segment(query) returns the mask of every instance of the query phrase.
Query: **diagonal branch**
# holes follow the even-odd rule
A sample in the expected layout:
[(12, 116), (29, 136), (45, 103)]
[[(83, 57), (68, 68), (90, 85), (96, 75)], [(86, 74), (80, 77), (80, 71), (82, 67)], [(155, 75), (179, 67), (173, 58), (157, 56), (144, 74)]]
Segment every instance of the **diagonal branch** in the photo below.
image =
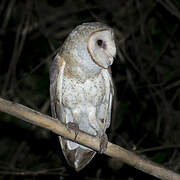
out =
[[(4, 99), (0, 98), (0, 111), (4, 112), (23, 120), (49, 130), (68, 139), (73, 140), (74, 140), (75, 136), (75, 134), (73, 130), (67, 130), (66, 126), (64, 124), (57, 120), (49, 116), (42, 114), (41, 113), (24, 106)], [(123, 148), (109, 142), (107, 148), (105, 152), (105, 154), (114, 158), (116, 158), (125, 163), (133, 167), (149, 174), (163, 180), (178, 180), (180, 179), (180, 175), (157, 164), (146, 159), (144, 159), (134, 153), (127, 150)], [(76, 142), (98, 151), (99, 149), (99, 139), (93, 136), (87, 134), (81, 131), (77, 134), (79, 135), (76, 138)]]

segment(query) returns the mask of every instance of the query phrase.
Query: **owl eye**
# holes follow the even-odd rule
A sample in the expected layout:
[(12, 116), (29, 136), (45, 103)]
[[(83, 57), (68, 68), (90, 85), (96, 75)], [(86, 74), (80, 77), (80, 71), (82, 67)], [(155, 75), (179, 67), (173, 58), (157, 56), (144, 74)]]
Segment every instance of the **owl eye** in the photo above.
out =
[(103, 40), (100, 39), (96, 41), (97, 45), (100, 47), (102, 47), (103, 43)]
[(98, 46), (104, 49), (106, 49), (106, 45), (104, 41), (100, 39), (99, 38), (96, 42)]

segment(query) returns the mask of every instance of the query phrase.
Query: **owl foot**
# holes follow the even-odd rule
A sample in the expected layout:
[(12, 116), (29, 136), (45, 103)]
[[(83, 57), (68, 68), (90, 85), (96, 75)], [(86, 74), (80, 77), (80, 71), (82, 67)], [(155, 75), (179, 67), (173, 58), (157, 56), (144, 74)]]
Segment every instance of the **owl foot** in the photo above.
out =
[(77, 123), (69, 122), (66, 124), (66, 128), (70, 131), (70, 129), (73, 129), (75, 133), (75, 136), (74, 141), (75, 141), (79, 132), (79, 127)]
[(100, 148), (99, 152), (102, 153), (104, 153), (106, 151), (108, 142), (108, 138), (106, 134), (104, 133), (100, 138)]

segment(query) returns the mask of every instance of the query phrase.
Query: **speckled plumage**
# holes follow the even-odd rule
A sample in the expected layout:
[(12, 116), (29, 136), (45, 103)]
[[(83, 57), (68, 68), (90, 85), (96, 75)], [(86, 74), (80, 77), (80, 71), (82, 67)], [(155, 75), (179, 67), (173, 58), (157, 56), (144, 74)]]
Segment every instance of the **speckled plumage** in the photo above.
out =
[[(110, 124), (113, 87), (111, 76), (108, 69), (109, 65), (111, 65), (116, 52), (114, 41), (114, 37), (112, 29), (106, 25), (98, 22), (96, 23), (85, 23), (75, 28), (69, 35), (65, 41), (60, 51), (56, 56), (52, 64), (50, 72), (50, 84), (51, 106), (53, 117), (57, 118), (61, 121), (67, 124), (70, 122), (75, 123), (79, 126), (79, 129), (88, 133), (99, 137), (103, 137), (107, 128), (108, 128)], [(77, 171), (83, 168), (95, 155), (95, 151), (73, 142), (60, 137), (60, 141), (62, 149), (68, 163), (76, 169)], [(102, 140), (102, 148), (104, 142)], [(103, 42), (98, 42), (99, 40)]]

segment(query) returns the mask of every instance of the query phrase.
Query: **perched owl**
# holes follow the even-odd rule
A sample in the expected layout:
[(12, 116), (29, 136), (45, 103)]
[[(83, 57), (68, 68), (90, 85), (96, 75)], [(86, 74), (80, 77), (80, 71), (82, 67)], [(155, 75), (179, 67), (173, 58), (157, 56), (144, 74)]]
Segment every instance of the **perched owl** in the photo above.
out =
[[(113, 63), (113, 59), (116, 53), (116, 49), (113, 30), (107, 25), (97, 22), (93, 22), (91, 23), (85, 23), (75, 28), (69, 35), (62, 46), (60, 51), (54, 59), (50, 71), (50, 85), (51, 107), (53, 117), (58, 119), (65, 124), (73, 124), (81, 130), (92, 135), (100, 137), (100, 152), (105, 151), (108, 140), (105, 131), (109, 127), (111, 118), (111, 113), (113, 90), (113, 86), (109, 66)], [(59, 138), (63, 153), (68, 163), (78, 171), (88, 164), (97, 152), (59, 136)]]

